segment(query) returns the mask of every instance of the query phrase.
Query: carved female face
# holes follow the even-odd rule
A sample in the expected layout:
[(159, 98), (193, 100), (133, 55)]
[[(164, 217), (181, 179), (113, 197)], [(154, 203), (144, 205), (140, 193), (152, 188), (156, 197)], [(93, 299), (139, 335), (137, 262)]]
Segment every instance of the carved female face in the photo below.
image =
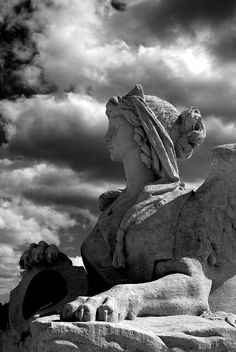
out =
[(110, 153), (111, 161), (121, 162), (133, 151), (139, 149), (139, 148), (134, 140), (134, 130), (130, 123), (126, 120), (124, 116), (120, 115), (109, 117), (109, 123), (107, 132), (105, 138), (105, 142), (108, 149)]

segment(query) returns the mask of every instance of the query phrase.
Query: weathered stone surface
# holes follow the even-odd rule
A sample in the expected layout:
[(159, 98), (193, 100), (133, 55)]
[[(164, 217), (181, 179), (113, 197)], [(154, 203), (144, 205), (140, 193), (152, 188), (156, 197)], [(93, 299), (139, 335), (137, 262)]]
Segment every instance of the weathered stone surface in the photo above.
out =
[(206, 180), (198, 190), (190, 197), (180, 213), (176, 235), (175, 256), (185, 256), (198, 258), (204, 264), (204, 275), (212, 281), (212, 285), (209, 300), (212, 311), (223, 310), (236, 314), (236, 176), (236, 144), (229, 144), (215, 147), (211, 150), (209, 158), (211, 168), (208, 176)]
[(8, 331), (4, 331), (0, 332), (0, 351), (3, 352), (31, 352), (31, 341), (32, 343), (31, 335), (30, 333), (21, 340), (20, 340), (15, 336), (12, 335), (10, 330), (6, 330)]
[(70, 352), (74, 351), (87, 352), (101, 352), (105, 351), (114, 352), (157, 352), (161, 351), (182, 352), (195, 352), (199, 351), (210, 352), (223, 352), (236, 351), (236, 329), (225, 322), (220, 320), (211, 321), (200, 317), (192, 316), (150, 317), (137, 318), (132, 321), (124, 321), (120, 323), (90, 322), (86, 323), (78, 322), (71, 323), (65, 322), (60, 322), (58, 316), (39, 318), (31, 323), (32, 343), (31, 348), (31, 352)]
[(51, 312), (58, 313), (66, 303), (74, 299), (78, 296), (78, 291), (82, 295), (87, 294), (88, 288), (86, 274), (84, 268), (73, 266), (67, 262), (63, 262), (57, 264), (52, 267), (46, 266), (34, 267), (30, 270), (23, 273), (22, 279), (18, 286), (10, 292), (9, 311), (9, 324), (12, 336), (19, 340), (21, 339), (21, 334), (29, 332), (29, 323), (31, 320), (33, 315), (38, 314), (43, 308), (44, 314)]

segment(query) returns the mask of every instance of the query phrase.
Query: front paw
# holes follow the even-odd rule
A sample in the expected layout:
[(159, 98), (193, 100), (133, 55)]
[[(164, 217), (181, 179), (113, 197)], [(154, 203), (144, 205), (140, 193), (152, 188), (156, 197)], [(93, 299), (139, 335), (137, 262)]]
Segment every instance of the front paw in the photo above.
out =
[[(62, 311), (61, 319), (65, 321), (78, 321), (83, 322), (94, 321), (117, 322), (121, 319), (120, 308), (115, 298), (111, 297), (106, 297), (102, 295), (98, 295), (93, 297), (79, 297), (74, 301), (70, 303), (67, 303)], [(123, 313), (121, 318), (124, 319)]]
[(66, 261), (70, 263), (71, 265), (71, 262), (69, 258), (63, 253), (59, 251), (59, 250), (55, 245), (51, 244), (50, 245), (43, 241), (41, 241), (37, 244), (33, 242), (29, 247), (22, 255), (19, 262), (20, 268), (24, 270), (29, 270), (33, 268), (34, 267), (38, 267), (44, 265), (49, 265), (51, 266), (55, 264), (59, 261)]
[(125, 317), (123, 312), (122, 311), (121, 306), (120, 308), (116, 299), (112, 297), (107, 297), (105, 301), (97, 310), (97, 320), (101, 321), (110, 322), (117, 322), (124, 319)]
[(74, 301), (65, 305), (61, 315), (61, 319), (65, 321), (78, 321), (82, 322), (95, 321), (113, 322), (114, 323), (126, 319), (132, 320), (136, 317), (139, 311), (139, 306), (137, 298), (134, 295), (127, 291), (127, 285), (121, 286), (116, 286), (109, 290), (105, 292), (92, 297), (79, 297)]

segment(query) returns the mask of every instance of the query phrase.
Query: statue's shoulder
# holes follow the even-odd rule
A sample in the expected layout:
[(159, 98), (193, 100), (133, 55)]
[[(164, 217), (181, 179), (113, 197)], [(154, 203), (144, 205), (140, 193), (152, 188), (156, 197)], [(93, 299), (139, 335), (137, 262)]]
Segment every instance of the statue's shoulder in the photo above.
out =
[(99, 201), (99, 208), (102, 212), (106, 210), (109, 205), (110, 205), (118, 198), (122, 191), (122, 189), (118, 189), (116, 190), (109, 190), (101, 194), (98, 199)]

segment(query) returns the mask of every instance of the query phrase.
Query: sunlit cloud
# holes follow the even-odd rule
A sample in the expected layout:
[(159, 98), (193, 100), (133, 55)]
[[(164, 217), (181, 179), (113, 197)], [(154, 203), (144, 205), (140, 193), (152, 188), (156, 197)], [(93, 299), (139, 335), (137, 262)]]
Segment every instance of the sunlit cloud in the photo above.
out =
[(70, 257), (70, 259), (71, 259), (74, 266), (84, 266), (83, 261), (81, 256), (76, 256), (78, 257)]

